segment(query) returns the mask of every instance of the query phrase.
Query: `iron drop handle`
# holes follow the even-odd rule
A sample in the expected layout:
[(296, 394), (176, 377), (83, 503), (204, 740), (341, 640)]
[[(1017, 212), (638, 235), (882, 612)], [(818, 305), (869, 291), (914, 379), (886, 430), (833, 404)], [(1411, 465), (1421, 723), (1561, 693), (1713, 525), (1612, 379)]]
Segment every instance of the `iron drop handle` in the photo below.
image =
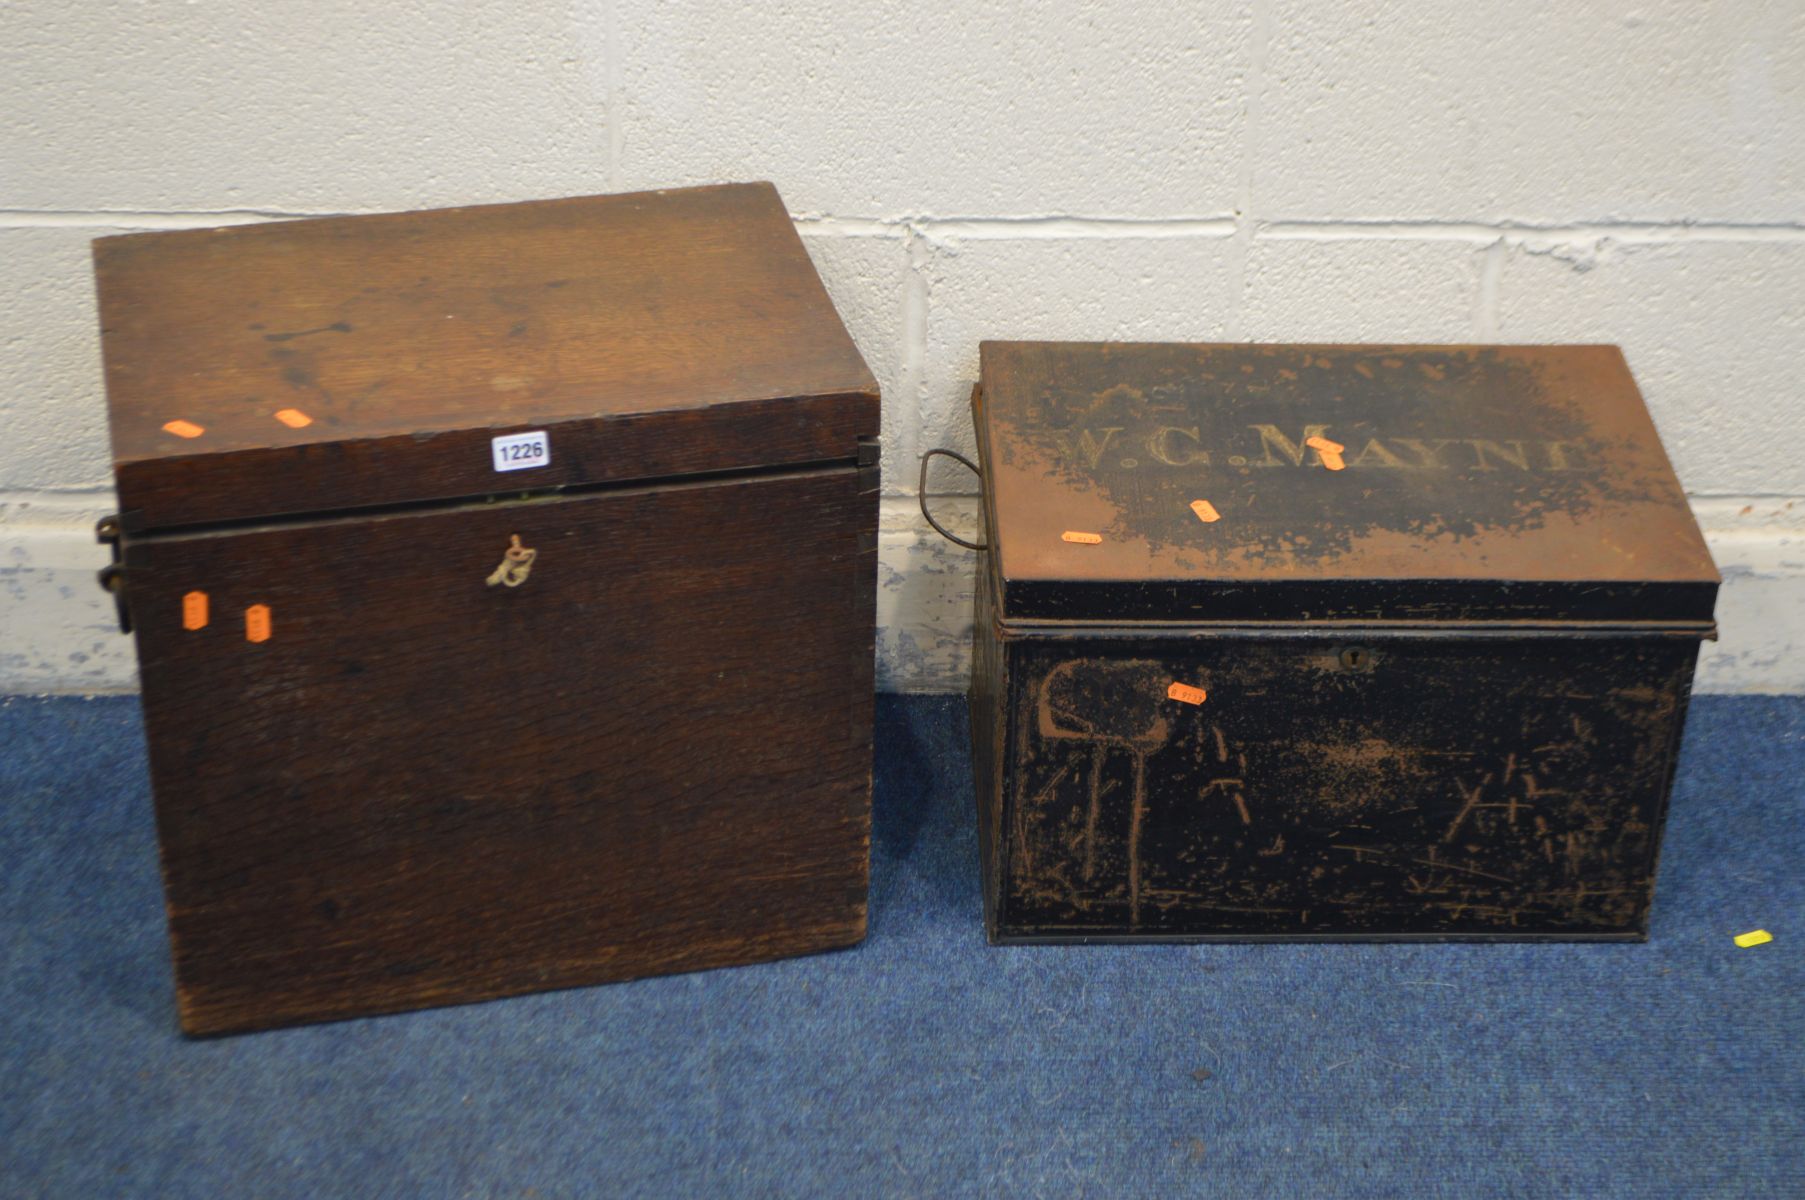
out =
[(983, 477), (982, 471), (975, 463), (954, 451), (936, 448), (928, 451), (921, 457), (918, 487), (918, 499), (923, 517), (934, 530), (950, 541), (962, 547), (977, 551), (988, 551), (988, 544), (968, 541), (954, 534), (941, 525), (930, 513), (927, 506), (927, 479), (930, 460), (937, 455), (944, 456), (958, 462), (971, 471), (982, 481)]

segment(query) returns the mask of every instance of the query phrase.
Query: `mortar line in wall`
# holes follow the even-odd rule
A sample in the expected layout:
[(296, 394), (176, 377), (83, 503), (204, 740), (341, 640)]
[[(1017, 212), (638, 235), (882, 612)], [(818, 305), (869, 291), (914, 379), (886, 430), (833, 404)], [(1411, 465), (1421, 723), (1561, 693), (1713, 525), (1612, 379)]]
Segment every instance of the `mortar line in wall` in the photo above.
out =
[(607, 151), (606, 176), (611, 190), (618, 190), (624, 144), (624, 133), (619, 111), (621, 51), (619, 45), (621, 26), (619, 18), (619, 0), (606, 0), (604, 11), (604, 88), (605, 120), (607, 128)]
[(1264, 223), (1257, 232), (1258, 237), (1280, 240), (1426, 240), (1489, 243), (1502, 238), (1515, 241), (1612, 239), (1628, 242), (1714, 241), (1719, 242), (1775, 241), (1788, 242), (1805, 241), (1805, 223), (1646, 222), (1618, 221), (1551, 223), (1504, 221), (1490, 223), (1424, 220), (1386, 221), (1280, 221)]
[[(909, 405), (903, 434), (904, 456), (920, 454), (924, 429), (923, 416), (926, 409), (928, 324), (931, 305), (930, 285), (926, 274), (927, 246), (911, 225), (905, 228), (902, 248), (905, 262), (900, 330), (902, 345), (902, 392)], [(906, 460), (903, 475), (908, 475)]]
[(940, 238), (1012, 240), (1075, 238), (1121, 239), (1171, 237), (1237, 238), (1250, 235), (1255, 240), (1389, 240), (1456, 241), (1487, 245), (1501, 239), (1520, 241), (1617, 239), (1625, 242), (1738, 241), (1805, 241), (1805, 224), (1744, 224), (1687, 222), (1489, 223), (1437, 221), (1244, 221), (1234, 216), (1139, 217), (1074, 215), (857, 217), (818, 213), (792, 214), (800, 230), (824, 236), (897, 237), (906, 226), (931, 241)]
[(800, 233), (808, 235), (847, 237), (907, 238), (909, 231), (909, 222), (905, 220), (835, 216), (818, 213), (791, 213), (791, 219)]
[(1152, 218), (1039, 216), (1035, 217), (922, 218), (911, 222), (925, 237), (1016, 239), (1206, 237), (1235, 236), (1241, 223), (1233, 216)]
[[(1233, 216), (1099, 216), (1036, 214), (1011, 216), (875, 217), (811, 212), (792, 215), (800, 230), (822, 236), (901, 237), (911, 227), (923, 238), (958, 237), (973, 239), (1211, 237), (1236, 237), (1246, 223), (1254, 240), (1432, 240), (1489, 243), (1501, 237), (1517, 241), (1614, 239), (1629, 242), (1805, 242), (1805, 223), (1633, 222), (1538, 223), (1507, 221), (1493, 223), (1428, 220), (1340, 221), (1241, 221)], [(219, 225), (374, 214), (394, 209), (308, 210), (249, 208), (176, 210), (124, 209), (62, 210), (0, 209), (0, 228), (81, 228), (182, 229)]]
[(16, 488), (0, 490), (0, 505), (24, 504), (29, 505), (62, 503), (73, 505), (91, 502), (112, 503), (115, 496), (114, 490), (110, 485), (96, 484), (75, 484), (71, 485), (31, 488)]
[(1721, 241), (1805, 241), (1805, 224), (1772, 223), (1634, 222), (1561, 223), (1417, 221), (1243, 221), (1234, 216), (1137, 217), (1072, 215), (859, 217), (804, 212), (792, 216), (801, 230), (826, 236), (893, 237), (909, 226), (930, 241), (938, 237), (1003, 240), (1053, 238), (1239, 237), (1249, 227), (1254, 240), (1437, 240), (1487, 244), (1502, 239), (1533, 241), (1538, 239), (1593, 240), (1607, 238), (1635, 242)]
[[(918, 215), (876, 217), (815, 212), (791, 213), (792, 220), (802, 231), (845, 236), (901, 237), (910, 226), (957, 236), (1138, 236), (1141, 230), (1152, 236), (1225, 235), (1236, 230), (1235, 218), (1227, 215), (1185, 216), (1098, 216), (1042, 214), (937, 217)], [(312, 210), (273, 208), (209, 209), (0, 209), (0, 227), (163, 226), (178, 228), (235, 222), (244, 223), (378, 214), (397, 211), (391, 208)]]
[(1034, 239), (1230, 237), (1236, 233), (1237, 221), (1231, 216), (1141, 217), (1077, 217), (1054, 215), (975, 217), (940, 217), (918, 216), (879, 218), (808, 213), (791, 215), (801, 232), (844, 237), (897, 237), (907, 230), (930, 242), (942, 239), (991, 240), (1030, 240)]
[(1507, 250), (1505, 238), (1498, 237), (1480, 251), (1479, 275), (1476, 286), (1474, 324), (1476, 340), (1491, 341), (1497, 340), (1500, 320), (1500, 297), (1503, 271)]
[(1254, 240), (1440, 240), (1487, 244), (1499, 240), (1593, 240), (1607, 238), (1636, 242), (1721, 241), (1805, 241), (1805, 224), (1746, 224), (1690, 222), (1488, 223), (1429, 221), (1245, 222), (1234, 216), (1145, 217), (1050, 215), (972, 217), (968, 216), (859, 217), (810, 213), (792, 215), (801, 230), (828, 236), (865, 237), (899, 236), (906, 226), (930, 240), (940, 237), (1005, 240), (1051, 238), (1239, 237), (1249, 229)]
[(1230, 340), (1241, 340), (1245, 335), (1246, 288), (1251, 247), (1258, 229), (1255, 207), (1255, 187), (1264, 93), (1272, 38), (1271, 0), (1254, 0), (1250, 36), (1248, 76), (1243, 91), (1244, 102), (1243, 115), (1244, 125), (1236, 190), (1234, 250), (1230, 258), (1230, 312), (1224, 324), (1224, 336)]
[(233, 209), (229, 210), (100, 210), (65, 211), (49, 210), (0, 210), (0, 228), (90, 228), (144, 230), (187, 229), (288, 220), (346, 216), (363, 214), (340, 211), (295, 211), (268, 209)]

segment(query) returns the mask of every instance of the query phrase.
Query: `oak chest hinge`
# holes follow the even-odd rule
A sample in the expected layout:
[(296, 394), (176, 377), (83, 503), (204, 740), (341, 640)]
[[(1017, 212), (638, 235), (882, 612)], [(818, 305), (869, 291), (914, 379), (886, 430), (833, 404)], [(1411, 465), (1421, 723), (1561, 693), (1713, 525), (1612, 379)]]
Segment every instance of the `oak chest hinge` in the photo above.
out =
[(863, 436), (858, 439), (856, 464), (858, 472), (859, 495), (878, 493), (881, 486), (881, 438), (877, 436)]
[(121, 515), (115, 514), (101, 518), (96, 527), (96, 538), (99, 543), (110, 547), (112, 562), (97, 573), (100, 586), (112, 595), (121, 633), (130, 633), (132, 629), (128, 599), (126, 593), (126, 581), (122, 547), (123, 521)]

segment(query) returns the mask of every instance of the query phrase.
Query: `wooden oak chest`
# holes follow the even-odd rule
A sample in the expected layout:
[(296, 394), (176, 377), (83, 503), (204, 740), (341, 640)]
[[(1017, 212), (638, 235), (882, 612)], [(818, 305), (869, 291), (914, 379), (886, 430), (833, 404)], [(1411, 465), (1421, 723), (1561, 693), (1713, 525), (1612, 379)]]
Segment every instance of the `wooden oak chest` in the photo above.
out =
[(120, 564), (107, 574), (136, 635), (181, 1017), (194, 1034), (320, 1020), (760, 960), (854, 943), (865, 933), (872, 705), (878, 395), (772, 187), (749, 185), (109, 238), (95, 245), (120, 516), (102, 525)]
[(1644, 938), (1662, 827), (1699, 640), (1712, 635), (1717, 574), (1623, 359), (1614, 347), (1247, 346), (986, 343), (974, 402), (988, 544), (981, 566), (971, 698), (987, 923), (995, 940), (1246, 938)]

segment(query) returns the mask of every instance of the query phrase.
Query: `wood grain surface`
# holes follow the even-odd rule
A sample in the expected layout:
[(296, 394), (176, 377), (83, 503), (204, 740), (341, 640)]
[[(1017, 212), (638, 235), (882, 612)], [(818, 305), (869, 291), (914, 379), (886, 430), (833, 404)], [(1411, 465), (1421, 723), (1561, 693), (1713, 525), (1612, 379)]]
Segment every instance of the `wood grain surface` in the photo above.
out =
[[(192, 1033), (219, 1033), (753, 961), (848, 944), (863, 936), (868, 853), (876, 498), (852, 465), (755, 477), (131, 539), (126, 548), (183, 1026)], [(514, 535), (536, 555), (519, 587), (486, 585)], [(267, 608), (268, 640), (247, 639), (246, 610)], [(193, 592), (206, 594), (207, 623), (194, 625)]]
[[(220, 521), (841, 458), (876, 423), (877, 387), (840, 321), (774, 188), (765, 183), (132, 235), (97, 240), (95, 254), (112, 438), (120, 498), (128, 529), (192, 526)], [(490, 465), (491, 436), (544, 429), (553, 440), (550, 466), (498, 477)]]

